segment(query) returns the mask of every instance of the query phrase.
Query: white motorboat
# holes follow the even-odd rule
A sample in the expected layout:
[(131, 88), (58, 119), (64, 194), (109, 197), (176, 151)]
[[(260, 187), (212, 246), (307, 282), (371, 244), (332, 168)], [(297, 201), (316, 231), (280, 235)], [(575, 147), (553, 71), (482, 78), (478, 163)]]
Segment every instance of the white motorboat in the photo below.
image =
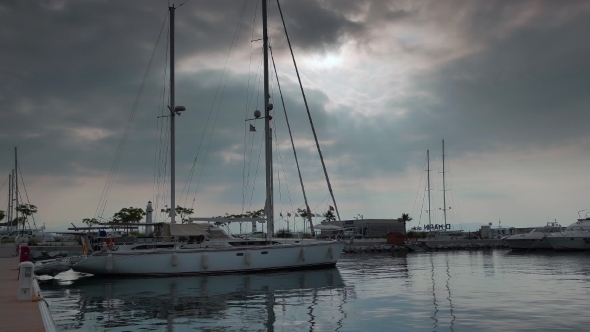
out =
[(546, 238), (548, 234), (562, 231), (563, 227), (556, 222), (548, 222), (547, 225), (540, 228), (534, 228), (531, 232), (523, 234), (516, 234), (505, 237), (503, 239), (512, 250), (541, 250), (554, 249), (549, 243)]
[(587, 217), (581, 218), (574, 223), (568, 226), (565, 230), (548, 234), (546, 238), (554, 250), (590, 250), (590, 217)]
[[(256, 111), (254, 117), (264, 119), (265, 146), (266, 172), (266, 193), (265, 216), (261, 218), (190, 218), (191, 222), (198, 221), (213, 222), (220, 224), (231, 222), (265, 222), (267, 227), (267, 239), (246, 239), (234, 238), (227, 233), (220, 234), (221, 229), (201, 224), (176, 224), (174, 208), (170, 213), (171, 223), (164, 223), (164, 233), (160, 240), (125, 238), (107, 238), (98, 248), (85, 240), (84, 249), (89, 255), (72, 267), (74, 271), (96, 274), (119, 275), (161, 275), (210, 274), (310, 268), (332, 266), (336, 264), (344, 248), (344, 242), (289, 239), (285, 240), (272, 238), (274, 231), (274, 223), (272, 157), (272, 138), (270, 122), (272, 106), (270, 99), (268, 65), (267, 0), (262, 0), (263, 24), (264, 78), (264, 112)], [(171, 127), (171, 202), (170, 206), (175, 207), (174, 148), (174, 117), (186, 109), (182, 106), (174, 106), (173, 94), (171, 93), (170, 117)], [(170, 32), (171, 86), (170, 91), (174, 91), (173, 49), (174, 41), (174, 7), (170, 7)], [(336, 202), (332, 196), (336, 213), (338, 213)], [(189, 241), (174, 241), (188, 237)], [(328, 180), (328, 186), (332, 194), (331, 187)]]

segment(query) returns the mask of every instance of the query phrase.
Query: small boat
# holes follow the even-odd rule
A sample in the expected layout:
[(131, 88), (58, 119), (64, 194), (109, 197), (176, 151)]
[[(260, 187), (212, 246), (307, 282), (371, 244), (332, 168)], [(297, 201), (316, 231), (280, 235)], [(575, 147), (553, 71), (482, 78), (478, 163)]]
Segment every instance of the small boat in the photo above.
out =
[(556, 222), (548, 222), (547, 225), (540, 228), (534, 228), (531, 232), (523, 234), (516, 234), (505, 237), (503, 239), (512, 250), (549, 250), (554, 248), (549, 243), (546, 238), (548, 234), (562, 231), (563, 227)]
[[(554, 250), (590, 250), (590, 219), (587, 215), (583, 218), (579, 218), (576, 222), (569, 225), (565, 230), (548, 234), (546, 238)], [(587, 211), (588, 210), (583, 210), (579, 212)]]
[(34, 263), (34, 272), (37, 276), (48, 275), (55, 277), (58, 274), (70, 270), (74, 264), (80, 261), (86, 257), (84, 256), (70, 256), (66, 257), (36, 261)]

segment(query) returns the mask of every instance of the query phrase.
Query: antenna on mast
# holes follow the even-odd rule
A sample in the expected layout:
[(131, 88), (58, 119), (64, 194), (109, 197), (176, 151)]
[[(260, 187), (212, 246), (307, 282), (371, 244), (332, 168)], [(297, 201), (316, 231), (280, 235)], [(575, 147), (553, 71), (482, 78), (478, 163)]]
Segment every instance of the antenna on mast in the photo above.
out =
[(433, 230), (432, 229), (431, 214), (431, 200), (430, 193), (431, 189), (430, 182), (430, 174), (431, 170), (430, 169), (430, 165), (429, 150), (427, 150), (427, 181), (428, 201), (428, 213), (429, 227), (429, 231)]
[(445, 172), (446, 174), (445, 167), (445, 149), (444, 138), (442, 141), (442, 163), (443, 169), (442, 173), (443, 177), (443, 211), (444, 217), (445, 231), (447, 228), (447, 218), (446, 193), (447, 188), (446, 190)]

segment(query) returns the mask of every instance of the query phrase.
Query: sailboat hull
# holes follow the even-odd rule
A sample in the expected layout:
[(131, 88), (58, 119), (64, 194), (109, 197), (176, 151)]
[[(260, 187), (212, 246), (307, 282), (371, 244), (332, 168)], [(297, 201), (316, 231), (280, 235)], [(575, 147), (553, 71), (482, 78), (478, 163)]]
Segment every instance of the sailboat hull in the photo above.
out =
[(97, 252), (87, 257), (72, 267), (74, 271), (102, 275), (169, 275), (237, 273), (286, 269), (302, 269), (331, 266), (335, 265), (341, 254), (344, 247), (344, 243), (333, 241), (310, 244), (303, 244), (243, 247), (215, 249), (211, 248), (187, 249), (172, 250), (168, 249), (156, 250), (134, 250)]

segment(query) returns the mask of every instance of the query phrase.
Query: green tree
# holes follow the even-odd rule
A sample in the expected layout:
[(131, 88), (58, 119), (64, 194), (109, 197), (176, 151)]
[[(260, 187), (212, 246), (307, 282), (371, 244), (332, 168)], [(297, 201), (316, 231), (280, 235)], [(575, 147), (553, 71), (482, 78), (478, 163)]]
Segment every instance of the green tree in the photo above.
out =
[(409, 214), (403, 213), (402, 214), (401, 218), (398, 218), (399, 221), (402, 221), (406, 223), (414, 219), (410, 217)]
[(1, 210), (0, 211), (0, 221), (4, 219), (6, 215), (5, 216), (5, 211)]
[(122, 208), (119, 212), (115, 213), (112, 219), (112, 223), (139, 223), (143, 218), (146, 214), (143, 209), (139, 208), (130, 207), (128, 208)]
[(302, 220), (307, 220), (309, 221), (311, 234), (313, 236), (315, 236), (314, 228), (313, 227), (313, 223), (311, 219), (309, 216), (308, 210), (301, 208), (297, 208), (296, 213), (304, 219)]
[(18, 218), (19, 225), (20, 224), (24, 227), (25, 223), (27, 222), (29, 217), (38, 212), (38, 210), (36, 206), (31, 204), (21, 204), (16, 207), (16, 209), (21, 215), (22, 216)]
[[(194, 213), (194, 209), (190, 208), (185, 208), (178, 205), (175, 209), (176, 215), (179, 215), (183, 224), (188, 223), (192, 222), (188, 219), (188, 216), (192, 215)], [(166, 205), (164, 209), (160, 209), (162, 213), (166, 213), (168, 215), (170, 214), (171, 208)]]
[(258, 209), (260, 210), (252, 211), (247, 211), (244, 215), (244, 217), (251, 218), (260, 218), (264, 217), (265, 213), (264, 209)]
[(297, 210), (296, 211), (299, 216), (305, 219), (307, 219), (308, 215), (307, 211), (305, 209), (301, 208), (297, 208)]
[[(231, 214), (227, 213), (226, 212), (224, 216), (220, 216), (212, 217), (213, 218), (232, 218), (236, 219), (245, 218), (261, 218), (265, 216), (264, 208), (259, 210), (253, 211), (246, 211), (245, 213), (241, 214)], [(219, 226), (223, 225), (223, 223), (221, 222), (215, 222), (214, 225)], [(235, 220), (238, 221), (240, 220)]]
[(227, 213), (226, 212), (224, 216), (218, 216), (212, 218), (232, 218), (236, 219), (243, 218), (260, 218), (264, 217), (265, 213), (263, 208), (259, 210), (253, 211), (248, 211), (242, 214), (231, 214)]
[(292, 238), (293, 236), (293, 235), (290, 231), (285, 229), (280, 229), (276, 234), (277, 237), (280, 238)]
[(336, 217), (333, 212), (332, 210), (329, 210), (323, 214), (323, 217), (326, 218), (322, 221), (329, 221), (327, 222), (336, 221)]
[(88, 227), (92, 227), (94, 225), (98, 225), (100, 222), (95, 218), (84, 218), (82, 221), (82, 223), (86, 224)]

